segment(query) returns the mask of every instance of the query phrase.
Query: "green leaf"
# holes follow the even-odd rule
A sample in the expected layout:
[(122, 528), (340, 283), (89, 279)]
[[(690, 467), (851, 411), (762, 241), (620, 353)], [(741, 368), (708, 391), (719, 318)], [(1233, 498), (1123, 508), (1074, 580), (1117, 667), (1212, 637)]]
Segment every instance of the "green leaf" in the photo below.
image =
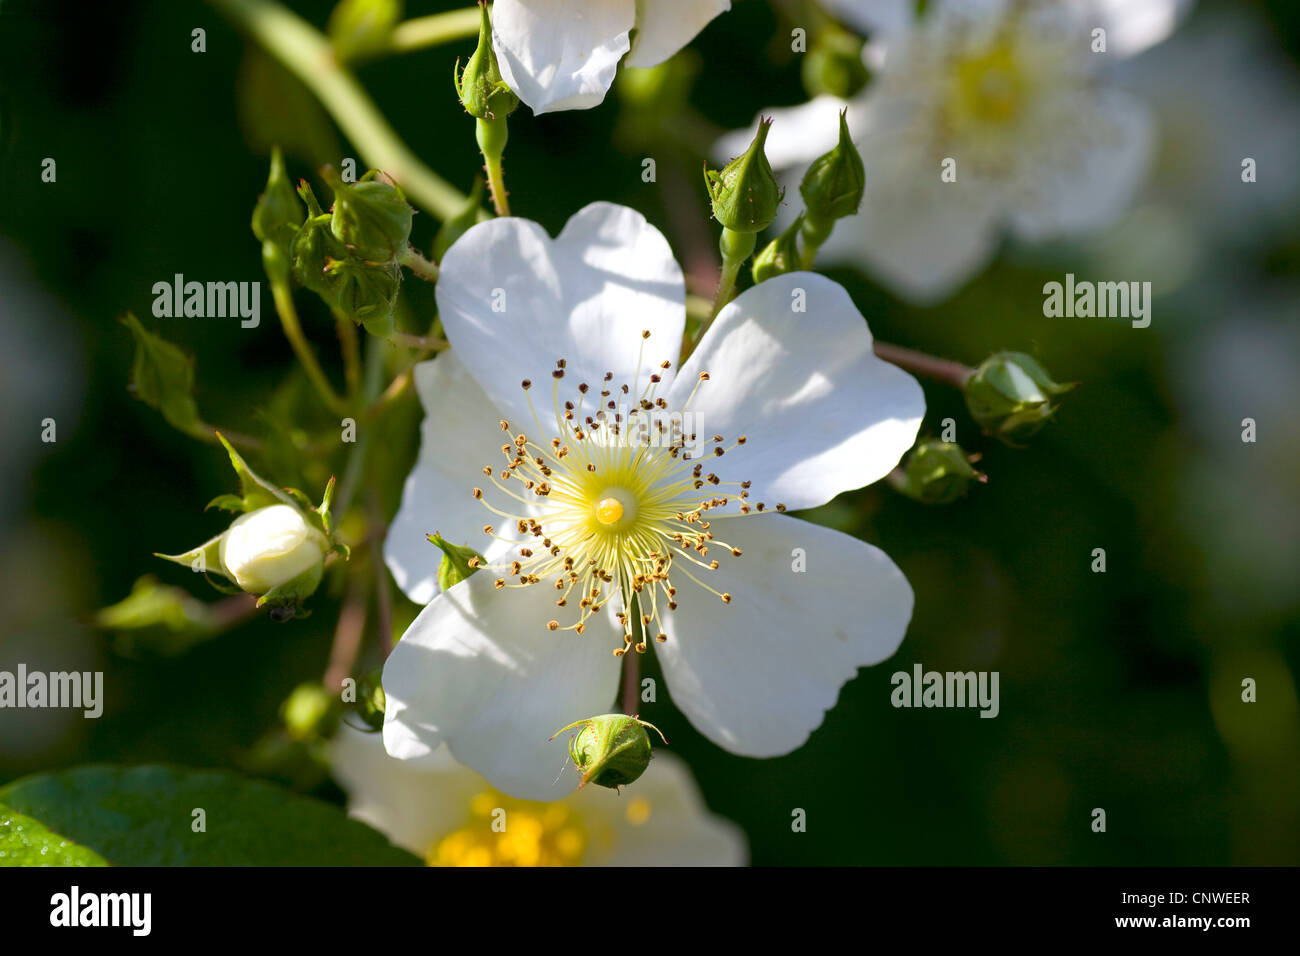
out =
[[(60, 772), (25, 777), (0, 789), (0, 802), (100, 854), (114, 866), (269, 866), (421, 865), (419, 858), (392, 846), (382, 834), (348, 817), (341, 809), (260, 781), (250, 780), (225, 771), (195, 770), (156, 765), (132, 767), (87, 765)], [(204, 811), (206, 832), (193, 832), (197, 808)]]
[(169, 424), (186, 434), (198, 435), (203, 433), (203, 425), (193, 396), (194, 382), (194, 358), (177, 346), (146, 330), (132, 313), (126, 313), (120, 320), (132, 333), (136, 345), (130, 379), (130, 386), (136, 397), (160, 411)]
[[(253, 472), (242, 457), (228, 440), (218, 432), (217, 437), (227, 452), (231, 463), (240, 481), (242, 496), (242, 510), (232, 506), (235, 496), (220, 496), (209, 503), (208, 507), (216, 506), (225, 510), (241, 510), (246, 513), (268, 506), (279, 503), (294, 505), (295, 500), (283, 491)], [(308, 500), (305, 510), (312, 510)]]
[(0, 805), (0, 866), (19, 866), (100, 867), (110, 865), (101, 856), (83, 846), (77, 844), (48, 829), (36, 820), (18, 813), (4, 805)]

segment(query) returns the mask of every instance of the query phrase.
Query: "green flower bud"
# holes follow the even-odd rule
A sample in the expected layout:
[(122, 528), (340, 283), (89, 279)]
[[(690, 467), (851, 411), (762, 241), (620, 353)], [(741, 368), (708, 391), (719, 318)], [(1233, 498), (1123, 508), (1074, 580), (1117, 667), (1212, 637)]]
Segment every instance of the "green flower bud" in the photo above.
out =
[(408, 245), (414, 211), (406, 201), (401, 189), (375, 170), (368, 171), (359, 182), (351, 184), (343, 183), (334, 170), (327, 167), (325, 174), (335, 194), (330, 227), (332, 235), (359, 259), (371, 262), (392, 262)]
[(890, 475), (890, 481), (894, 488), (905, 495), (925, 504), (948, 504), (966, 495), (971, 481), (986, 482), (986, 476), (974, 469), (969, 458), (958, 444), (927, 438), (919, 441), (901, 468)]
[(256, 237), (264, 243), (272, 243), (283, 252), (288, 253), (289, 247), (304, 221), (305, 216), (303, 207), (285, 171), (282, 152), (277, 145), (273, 149), (270, 170), (265, 190), (259, 198), (252, 217), (251, 227)]
[(485, 179), (481, 174), (475, 177), (474, 185), (464, 207), (455, 215), (443, 223), (434, 239), (432, 250), (433, 261), (438, 262), (455, 241), (477, 222), (483, 203), (485, 191)]
[(985, 360), (964, 385), (966, 404), (971, 414), (985, 431), (1007, 444), (1016, 447), (1037, 432), (1057, 410), (1051, 399), (1075, 389), (1079, 383), (1056, 383), (1031, 356), (1015, 352), (1000, 352)]
[(868, 83), (870, 74), (863, 60), (863, 39), (837, 26), (829, 26), (817, 33), (810, 50), (802, 60), (802, 77), (805, 88), (810, 97), (826, 94), (848, 100), (857, 95)]
[(705, 170), (706, 187), (710, 196), (714, 218), (725, 228), (740, 233), (759, 233), (771, 223), (784, 196), (784, 189), (778, 186), (769, 162), (764, 152), (764, 145), (772, 120), (760, 121), (758, 132), (746, 153), (734, 159), (720, 171)]
[(331, 260), (326, 264), (325, 274), (334, 282), (332, 302), (342, 312), (377, 338), (386, 338), (392, 333), (395, 323), (394, 312), (402, 278), (400, 266), (395, 262), (373, 263), (350, 259)]
[(304, 683), (296, 687), (282, 704), (280, 710), (281, 717), (290, 736), (296, 740), (308, 740), (324, 736), (329, 732), (335, 712), (335, 698), (318, 683)]
[(646, 728), (654, 729), (666, 743), (661, 732), (650, 724), (625, 714), (607, 714), (577, 721), (559, 730), (550, 739), (565, 731), (581, 726), (581, 730), (572, 737), (570, 743), (570, 756), (582, 776), (580, 788), (589, 782), (605, 787), (615, 789), (633, 782), (641, 776), (649, 764), (653, 752)]
[(798, 248), (797, 239), (804, 222), (804, 216), (802, 212), (792, 225), (779, 236), (774, 239), (755, 257), (752, 267), (752, 273), (755, 284), (773, 277), (801, 269), (801, 259)]
[(857, 212), (863, 197), (865, 185), (865, 172), (862, 160), (853, 143), (848, 129), (845, 109), (839, 116), (839, 140), (836, 146), (811, 164), (800, 185), (800, 191), (806, 205), (809, 221), (828, 224), (838, 219), (853, 215)]
[(309, 184), (302, 180), (297, 191), (308, 207), (308, 218), (293, 238), (289, 248), (293, 277), (298, 283), (332, 303), (338, 293), (336, 284), (326, 272), (327, 264), (332, 260), (347, 258), (347, 248), (335, 238), (330, 228), (332, 216), (323, 212)]
[(503, 80), (492, 44), (492, 30), (487, 4), (480, 2), (481, 20), (478, 46), (460, 74), (453, 70), (453, 81), (458, 97), (468, 113), (478, 119), (496, 119), (506, 117), (516, 109), (520, 101)]
[(472, 548), (453, 544), (435, 532), (427, 536), (428, 540), (442, 551), (443, 555), (439, 568), (437, 578), (440, 590), (447, 590), (469, 577), (483, 566), (485, 559)]

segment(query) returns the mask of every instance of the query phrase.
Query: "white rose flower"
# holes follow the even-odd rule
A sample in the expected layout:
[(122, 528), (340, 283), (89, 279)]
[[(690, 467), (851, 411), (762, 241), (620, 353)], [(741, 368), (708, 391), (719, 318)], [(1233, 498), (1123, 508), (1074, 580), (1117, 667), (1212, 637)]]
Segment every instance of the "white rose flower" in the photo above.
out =
[(495, 0), (492, 11), (494, 47), (504, 81), (536, 113), (590, 108), (602, 102), (612, 83), (619, 60), (630, 50), (627, 66), (652, 67), (666, 60), (688, 43), (715, 17), (730, 8), (730, 0), (507, 0)]
[[(907, 373), (876, 358), (868, 327), (843, 288), (815, 273), (790, 273), (752, 287), (724, 308), (677, 374), (685, 317), (683, 276), (664, 237), (634, 210), (599, 202), (577, 212), (554, 241), (535, 223), (507, 217), (476, 225), (447, 252), (436, 297), (452, 351), (416, 370), (426, 412), (420, 454), (385, 544), (385, 556), (398, 584), (425, 608), (389, 656), (382, 678), (388, 703), (384, 733), (389, 754), (410, 759), (447, 743), (455, 757), (516, 798), (547, 799), (564, 792), (555, 775), (566, 759), (565, 743), (545, 739), (560, 726), (608, 710), (620, 681), (620, 654), (636, 641), (622, 595), (636, 593), (649, 645), (655, 647), (675, 703), (701, 732), (735, 754), (774, 757), (800, 747), (859, 667), (889, 658), (903, 638), (914, 600), (906, 580), (883, 552), (853, 537), (773, 512), (814, 507), (885, 476), (912, 444), (925, 409), (921, 388)], [(439, 553), (424, 538), (433, 529), (455, 543), (481, 542), (488, 568), (435, 597)]]
[[(1036, 241), (1086, 233), (1112, 223), (1127, 208), (1147, 169), (1153, 146), (1153, 125), (1144, 105), (1119, 89), (1098, 82), (1105, 64), (1156, 43), (1171, 31), (1186, 0), (1025, 0), (938, 0), (917, 20), (914, 3), (835, 0), (834, 11), (872, 34), (866, 57), (878, 74), (851, 102), (823, 95), (800, 107), (762, 111), (775, 119), (766, 145), (772, 166), (789, 170), (787, 183), (796, 184), (811, 161), (834, 146), (838, 131), (836, 115), (842, 108), (867, 170), (866, 194), (859, 215), (840, 221), (820, 253), (826, 262), (860, 265), (901, 297), (923, 305), (943, 299), (990, 261), (1005, 229), (1021, 240)], [(718, 157), (738, 154), (753, 135), (752, 129), (724, 136), (716, 150)], [(1106, 30), (1106, 52), (1093, 52), (1093, 30)]]
[(220, 542), (220, 560), (231, 578), (245, 591), (255, 594), (262, 594), (291, 580), (321, 562), (330, 545), (324, 536), (309, 524), (297, 509), (287, 504), (274, 504), (242, 515), (234, 521)]
[[(379, 735), (362, 733), (344, 725), (332, 744), (332, 772), (349, 796), (349, 814), (385, 833), (394, 843), (425, 859), (431, 865), (460, 866), (739, 866), (747, 863), (746, 839), (737, 826), (708, 812), (687, 767), (671, 754), (659, 751), (634, 791), (620, 797), (594, 786), (576, 791), (553, 803), (521, 802), (496, 791), (481, 776), (455, 762), (444, 746), (420, 762), (398, 760), (386, 755)], [(506, 830), (492, 827), (504, 810)]]

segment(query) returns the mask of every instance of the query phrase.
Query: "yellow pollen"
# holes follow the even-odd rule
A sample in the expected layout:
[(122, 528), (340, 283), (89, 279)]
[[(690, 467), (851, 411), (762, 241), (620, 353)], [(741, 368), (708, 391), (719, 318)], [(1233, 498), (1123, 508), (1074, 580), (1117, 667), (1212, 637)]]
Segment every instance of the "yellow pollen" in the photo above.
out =
[(601, 499), (595, 506), (595, 513), (597, 518), (602, 524), (613, 525), (622, 519), (624, 512), (623, 503), (613, 496)]

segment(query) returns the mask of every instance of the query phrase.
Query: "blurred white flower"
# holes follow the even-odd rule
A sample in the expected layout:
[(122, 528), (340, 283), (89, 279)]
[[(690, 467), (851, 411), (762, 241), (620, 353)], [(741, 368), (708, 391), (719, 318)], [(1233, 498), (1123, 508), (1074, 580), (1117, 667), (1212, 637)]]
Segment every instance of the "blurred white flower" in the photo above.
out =
[(221, 539), (220, 559), (232, 579), (248, 593), (262, 594), (293, 579), (323, 561), (330, 544), (321, 533), (310, 526), (299, 510), (287, 504), (275, 504), (244, 514), (235, 520)]
[(730, 0), (496, 0), (492, 8), (494, 46), (503, 78), (520, 99), (536, 113), (589, 108), (602, 102), (612, 83), (619, 60), (630, 50), (627, 66), (652, 67), (668, 59), (696, 36), (713, 18), (730, 8)]
[[(858, 216), (841, 221), (821, 252), (826, 262), (859, 264), (899, 295), (918, 304), (943, 299), (991, 260), (1004, 229), (1020, 239), (1035, 241), (1087, 232), (1109, 224), (1126, 208), (1145, 171), (1152, 148), (1152, 124), (1143, 105), (1120, 90), (1097, 82), (1104, 63), (1143, 49), (1167, 35), (1185, 4), (1175, 0), (1076, 0), (1064, 3), (1039, 0), (936, 0), (918, 20), (912, 4), (836, 0), (834, 11), (861, 28), (874, 31), (867, 59), (879, 72), (852, 102), (824, 95), (800, 107), (763, 111), (776, 119), (767, 143), (772, 165), (787, 168), (793, 184), (812, 160), (835, 145), (837, 112), (843, 108), (867, 169), (867, 194)], [(753, 131), (725, 136), (716, 149), (719, 158), (742, 151)], [(1093, 52), (1093, 30), (1106, 29), (1106, 52)]]
[[(608, 710), (621, 676), (618, 654), (654, 646), (676, 704), (702, 733), (735, 754), (775, 757), (800, 747), (859, 668), (890, 657), (902, 639), (912, 610), (912, 590), (887, 555), (859, 539), (773, 512), (814, 507), (885, 476), (914, 441), (924, 410), (924, 396), (912, 377), (875, 357), (868, 327), (843, 288), (817, 274), (790, 273), (752, 287), (723, 309), (677, 374), (685, 317), (683, 276), (664, 237), (632, 209), (597, 202), (576, 214), (555, 241), (526, 219), (498, 219), (473, 227), (444, 256), (436, 296), (452, 352), (420, 368), (416, 381), (427, 412), (420, 451), (384, 548), (394, 578), (415, 601), (430, 601), (389, 656), (382, 679), (388, 702), (384, 740), (393, 756), (421, 757), (445, 742), (459, 759), (514, 796), (544, 799), (554, 796), (565, 743), (545, 741), (559, 726)], [(424, 539), (434, 529), (456, 544), (482, 541), (488, 568), (434, 597), (439, 552)]]
[(747, 863), (747, 842), (737, 826), (708, 812), (686, 766), (671, 754), (660, 751), (634, 789), (620, 795), (596, 787), (583, 788), (551, 804), (516, 800), (494, 790), (481, 776), (455, 762), (444, 746), (422, 761), (404, 761), (387, 756), (378, 734), (366, 734), (343, 725), (332, 746), (333, 774), (349, 795), (349, 813), (384, 833), (396, 844), (438, 866), (738, 866)]

